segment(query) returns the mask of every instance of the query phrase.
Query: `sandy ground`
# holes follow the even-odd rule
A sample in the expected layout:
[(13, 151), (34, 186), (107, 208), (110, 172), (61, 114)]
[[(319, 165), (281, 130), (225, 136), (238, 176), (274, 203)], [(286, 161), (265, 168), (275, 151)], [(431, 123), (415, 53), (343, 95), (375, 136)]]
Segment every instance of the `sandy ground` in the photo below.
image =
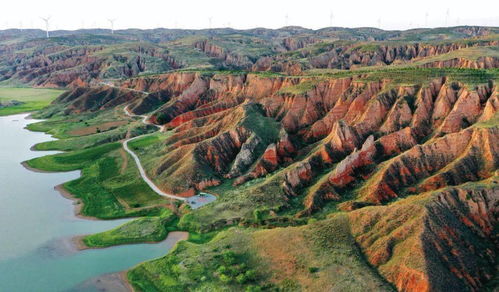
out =
[(91, 279), (79, 285), (70, 291), (91, 291), (114, 292), (130, 292), (134, 291), (132, 287), (129, 283), (127, 279), (127, 270), (122, 272), (114, 273), (107, 274), (97, 277)]

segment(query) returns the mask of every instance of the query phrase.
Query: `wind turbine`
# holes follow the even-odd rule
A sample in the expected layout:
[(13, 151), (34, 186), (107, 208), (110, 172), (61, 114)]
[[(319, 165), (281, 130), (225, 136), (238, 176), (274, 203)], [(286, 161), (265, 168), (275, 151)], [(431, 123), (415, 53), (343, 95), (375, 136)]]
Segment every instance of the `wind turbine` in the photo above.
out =
[(333, 23), (334, 15), (332, 11), (330, 12), (329, 21), (329, 26), (332, 27)]
[(45, 18), (41, 17), (41, 19), (45, 22), (46, 30), (46, 38), (49, 38), (49, 22), (51, 18), (50, 16), (49, 16)]
[(381, 18), (378, 18), (377, 22), (379, 30), (380, 28), (381, 30)]
[(285, 16), (285, 26), (287, 27), (288, 26), (289, 16), (287, 13)]
[(450, 9), (447, 9), (446, 13), (445, 22), (445, 26), (447, 26), (450, 13)]
[(109, 23), (110, 21), (111, 29), (111, 33), (114, 34), (114, 23), (116, 19), (108, 19)]
[(429, 12), (426, 12), (425, 15), (425, 27), (428, 27), (428, 22)]
[(212, 18), (214, 18), (210, 16), (208, 19), (209, 21), (209, 29), (213, 28), (212, 27)]

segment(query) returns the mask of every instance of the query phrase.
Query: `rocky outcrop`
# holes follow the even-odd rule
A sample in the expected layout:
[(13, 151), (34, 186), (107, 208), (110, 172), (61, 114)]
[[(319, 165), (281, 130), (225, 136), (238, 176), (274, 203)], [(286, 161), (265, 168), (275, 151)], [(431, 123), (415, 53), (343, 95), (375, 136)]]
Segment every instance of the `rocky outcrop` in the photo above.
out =
[[(440, 77), (429, 83), (409, 86), (393, 86), (386, 80), (366, 82), (354, 78), (266, 77), (253, 74), (223, 74), (207, 75), (191, 72), (180, 72), (148, 77), (132, 78), (121, 84), (121, 89), (106, 87), (89, 89), (77, 88), (59, 98), (57, 102), (68, 103), (68, 112), (94, 111), (128, 103), (130, 111), (140, 114), (155, 110), (150, 120), (174, 131), (164, 143), (165, 151), (155, 164), (153, 176), (157, 176), (166, 190), (182, 192), (220, 183), (225, 178), (234, 179), (234, 186), (273, 173), (282, 168), (282, 188), (290, 197), (306, 193), (304, 216), (318, 210), (329, 200), (342, 200), (341, 194), (354, 188), (362, 187), (356, 206), (383, 203), (408, 192), (414, 193), (485, 178), (495, 166), (495, 162), (486, 166), (482, 161), (490, 161), (495, 149), (492, 145), (498, 139), (494, 129), (474, 127), (477, 122), (486, 122), (494, 117), (498, 107), (496, 88), (493, 82), (473, 88)], [(183, 183), (173, 185), (169, 176), (184, 177)], [(357, 184), (366, 181), (363, 187)]]
[[(397, 45), (390, 45), (376, 44), (365, 46), (360, 45), (355, 47), (351, 45), (347, 46), (334, 47), (329, 51), (319, 55), (310, 57), (309, 60), (310, 65), (315, 68), (325, 68), (348, 69), (364, 66), (389, 65), (398, 62), (404, 62), (422, 58), (435, 56), (466, 48), (480, 46), (498, 46), (498, 41), (484, 41), (479, 40), (463, 43), (455, 43), (451, 42), (442, 44), (426, 44), (420, 43)], [(495, 60), (491, 65), (489, 60), (483, 59), (475, 64), (483, 63), (484, 66), (494, 65)]]
[(302, 72), (302, 66), (298, 63), (290, 61), (282, 60), (283, 61), (277, 60), (272, 59), (274, 58), (268, 57), (260, 57), (256, 62), (251, 69), (254, 72), (263, 72), (267, 71), (274, 72), (280, 72), (284, 73), (288, 75), (300, 75)]
[[(56, 42), (41, 44), (37, 41), (27, 43), (25, 48), (18, 51), (14, 50), (2, 56), (2, 68), (7, 68), (2, 74), (3, 79), (9, 79), (39, 87), (73, 87), (99, 83), (100, 79), (115, 78), (124, 78), (136, 76), (144, 71), (158, 72), (167, 68), (178, 69), (184, 65), (163, 49), (156, 47), (131, 45), (121, 50), (114, 50), (101, 44), (97, 45), (89, 45), (85, 43), (78, 45), (60, 45)], [(145, 59), (150, 58), (148, 63)]]
[(319, 42), (320, 40), (316, 38), (310, 37), (307, 37), (303, 38), (287, 38), (283, 39), (282, 43), (285, 49), (289, 51), (294, 51), (300, 49), (302, 49), (312, 44)]
[(66, 104), (65, 114), (87, 112), (92, 112), (116, 107), (117, 106), (140, 98), (144, 96), (144, 94), (139, 92), (128, 90), (122, 90), (108, 86), (96, 88), (80, 87), (75, 88), (60, 95), (53, 103), (59, 103)]
[(366, 187), (362, 192), (362, 196), (367, 202), (380, 203), (398, 197), (401, 192), (405, 190), (418, 192), (436, 189), (449, 185), (457, 185), (469, 181), (474, 181), (482, 179), (490, 175), (499, 165), (499, 150), (497, 142), (499, 138), (499, 128), (469, 128), (457, 133), (450, 134), (421, 145), (417, 145), (404, 153), (390, 160), (366, 183)]
[[(360, 181), (363, 181), (371, 176), (375, 168), (376, 163), (386, 158), (400, 153), (418, 144), (411, 128), (407, 128), (382, 137), (376, 140), (372, 135), (367, 138), (359, 150), (355, 149), (335, 166), (332, 171), (325, 175), (311, 187), (304, 202), (304, 208), (301, 212), (297, 214), (299, 217), (309, 215), (315, 211), (319, 210), (326, 202), (332, 200), (337, 201), (341, 199), (340, 194)], [(350, 205), (345, 208), (350, 209), (355, 207)], [(357, 207), (365, 206), (367, 204), (359, 204)]]
[(194, 47), (200, 50), (209, 56), (219, 59), (223, 62), (223, 66), (231, 68), (247, 69), (250, 68), (253, 64), (249, 58), (245, 56), (233, 53), (221, 47), (211, 43), (209, 40), (199, 41), (194, 43)]
[(242, 175), (245, 170), (247, 170), (250, 165), (256, 160), (255, 156), (257, 153), (257, 148), (262, 141), (258, 136), (252, 135), (243, 145), (240, 151), (237, 155), (228, 174), (224, 175), (228, 178), (232, 178), (237, 177)]
[(419, 67), (426, 68), (460, 68), (483, 69), (488, 69), (499, 68), (499, 57), (480, 57), (475, 60), (471, 60), (463, 58), (455, 58), (447, 60), (439, 61), (435, 61), (423, 64)]
[(365, 254), (368, 261), (390, 282), (400, 291), (440, 291), (450, 289), (454, 291), (477, 291), (493, 276), (496, 253), (497, 239), (494, 235), (497, 224), (499, 190), (496, 178), (460, 187), (451, 187), (435, 193), (428, 193), (387, 206), (366, 207), (349, 213), (352, 232)]

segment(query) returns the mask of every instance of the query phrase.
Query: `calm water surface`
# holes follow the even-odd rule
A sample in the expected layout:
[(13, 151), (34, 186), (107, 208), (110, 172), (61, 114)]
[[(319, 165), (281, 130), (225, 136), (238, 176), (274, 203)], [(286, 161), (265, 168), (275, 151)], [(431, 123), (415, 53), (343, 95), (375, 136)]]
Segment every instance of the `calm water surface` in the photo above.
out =
[(80, 172), (54, 173), (40, 173), (29, 171), (22, 166), (20, 162), (36, 157), (56, 152), (35, 152), (30, 150), (31, 145), (53, 139), (48, 134), (31, 132), (23, 128), (35, 120), (25, 120), (27, 114), (0, 117), (0, 291), (94, 291), (98, 288), (86, 284), (92, 279), (104, 274), (125, 270), (143, 261), (164, 255), (176, 242), (172, 238), (159, 244), (146, 244), (122, 246), (96, 250), (75, 251), (70, 239), (76, 235), (93, 233), (107, 230), (125, 222), (125, 220), (102, 221), (81, 219), (74, 216), (73, 202), (64, 198), (55, 190), (54, 186), (78, 177)]

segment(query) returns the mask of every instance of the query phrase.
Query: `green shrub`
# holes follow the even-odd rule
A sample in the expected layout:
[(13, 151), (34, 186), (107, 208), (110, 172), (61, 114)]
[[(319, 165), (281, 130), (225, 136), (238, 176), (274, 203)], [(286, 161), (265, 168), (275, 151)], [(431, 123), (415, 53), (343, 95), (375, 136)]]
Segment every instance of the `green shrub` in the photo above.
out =
[(309, 273), (315, 273), (319, 271), (319, 268), (317, 267), (309, 267), (308, 269)]
[(222, 283), (226, 283), (226, 284), (231, 282), (232, 280), (233, 279), (229, 276), (225, 274), (220, 274), (219, 277), (220, 281), (224, 282)]

